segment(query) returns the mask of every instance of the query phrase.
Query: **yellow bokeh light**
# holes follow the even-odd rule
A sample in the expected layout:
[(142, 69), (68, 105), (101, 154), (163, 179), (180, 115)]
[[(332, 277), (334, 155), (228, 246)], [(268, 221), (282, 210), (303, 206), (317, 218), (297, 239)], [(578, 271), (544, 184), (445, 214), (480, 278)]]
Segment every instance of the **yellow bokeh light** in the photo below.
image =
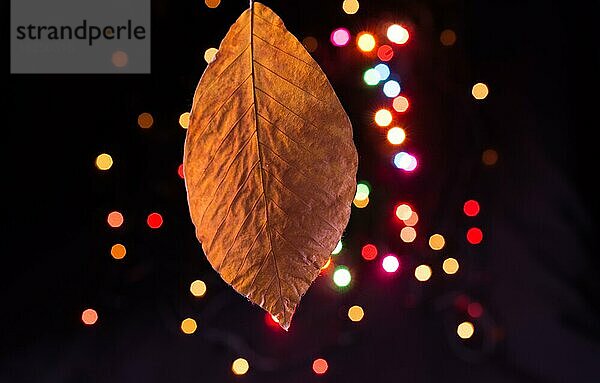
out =
[(498, 154), (496, 150), (492, 149), (486, 149), (482, 154), (482, 161), (485, 165), (490, 166), (491, 166), (495, 165), (498, 160)]
[(416, 279), (422, 282), (426, 281), (430, 279), (432, 275), (432, 269), (427, 265), (419, 265), (415, 270), (414, 274)]
[(153, 117), (150, 113), (144, 112), (139, 115), (137, 120), (138, 124), (141, 128), (146, 129), (150, 128), (153, 124), (154, 120), (153, 121)]
[(247, 373), (249, 369), (249, 364), (247, 360), (243, 358), (237, 358), (232, 364), (231, 371), (236, 375), (243, 375)]
[(354, 322), (358, 322), (362, 320), (364, 316), (364, 311), (361, 306), (356, 305), (351, 307), (350, 307), (348, 311), (348, 316), (350, 320)]
[(448, 258), (444, 260), (442, 267), (444, 271), (448, 274), (455, 274), (459, 269), (459, 264), (457, 260), (453, 258)]
[(412, 210), (410, 206), (406, 204), (401, 204), (396, 208), (395, 212), (396, 216), (401, 220), (405, 220), (411, 217), (413, 211)]
[(181, 325), (181, 329), (183, 333), (187, 334), (191, 334), (195, 332), (197, 328), (197, 325), (195, 320), (191, 318), (187, 318), (182, 321)]
[(408, 226), (403, 228), (402, 229), (400, 233), (400, 237), (402, 241), (407, 243), (411, 243), (416, 239), (417, 233), (415, 229), (412, 227)]
[(181, 114), (179, 118), (179, 123), (182, 128), (187, 129), (189, 125), (190, 114), (189, 112), (185, 112)]
[(316, 38), (311, 36), (306, 36), (302, 41), (302, 43), (307, 51), (311, 53), (315, 51), (318, 47), (318, 42)]
[(375, 39), (373, 35), (369, 33), (363, 32), (358, 35), (357, 41), (357, 45), (360, 50), (364, 52), (371, 52), (375, 47), (376, 43)]
[(100, 170), (107, 170), (111, 168), (113, 164), (113, 160), (111, 156), (109, 154), (103, 153), (99, 155), (98, 155), (95, 161), (95, 166)]
[(456, 35), (454, 31), (450, 29), (446, 29), (440, 33), (440, 41), (442, 45), (447, 46), (451, 46), (455, 44), (456, 40)]
[(345, 13), (350, 14), (356, 14), (359, 9), (359, 2), (356, 0), (344, 0), (343, 3), (342, 7)]
[(222, 0), (205, 0), (205, 3), (207, 7), (212, 8), (216, 8), (220, 5), (221, 1)]
[(207, 288), (206, 283), (200, 280), (196, 280), (191, 283), (190, 287), (190, 291), (194, 297), (202, 297), (206, 294)]
[(394, 127), (389, 130), (387, 134), (387, 138), (390, 143), (394, 145), (398, 145), (404, 142), (404, 141), (406, 137), (405, 131), (401, 128), (397, 127)]
[(214, 61), (215, 58), (218, 51), (218, 49), (216, 48), (211, 47), (206, 50), (204, 54), (204, 60), (205, 60), (207, 64), (209, 64)]
[(375, 114), (374, 121), (375, 119), (376, 124), (382, 127), (385, 127), (390, 125), (393, 119), (392, 115), (390, 111), (386, 109), (379, 109)]
[(429, 246), (434, 250), (441, 250), (445, 245), (445, 240), (443, 236), (439, 234), (433, 234), (429, 239)]
[(467, 321), (460, 323), (457, 328), (457, 332), (458, 336), (462, 339), (467, 339), (471, 337), (474, 333), (475, 329), (472, 323)]
[(365, 208), (369, 203), (369, 199), (368, 197), (362, 200), (358, 200), (356, 198), (353, 202), (356, 207), (359, 208)]
[(472, 94), (475, 99), (480, 100), (484, 99), (488, 96), (489, 92), (489, 90), (486, 84), (482, 83), (478, 83), (473, 86), (472, 90)]
[(115, 259), (119, 260), (124, 258), (126, 254), (126, 249), (124, 245), (120, 244), (116, 243), (118, 244), (113, 245), (111, 249), (111, 256)]

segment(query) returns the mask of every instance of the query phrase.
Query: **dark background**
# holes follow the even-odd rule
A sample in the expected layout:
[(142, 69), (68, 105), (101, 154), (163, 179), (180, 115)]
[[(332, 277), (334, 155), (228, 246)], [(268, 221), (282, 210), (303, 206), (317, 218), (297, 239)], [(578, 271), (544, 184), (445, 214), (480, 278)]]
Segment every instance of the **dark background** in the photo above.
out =
[[(194, 90), (205, 67), (204, 50), (217, 44), (247, 4), (243, 1), (226, 0), (214, 11), (199, 1), (152, 1), (152, 75), (9, 75), (3, 142), (4, 183), (1, 300), (0, 382), (366, 382), (600, 382), (599, 270), (595, 210), (597, 104), (598, 34), (593, 2), (362, 1), (358, 15), (342, 14), (340, 1), (266, 1), (299, 39), (311, 35), (320, 41), (314, 57), (328, 75), (352, 121), (360, 160), (358, 179), (367, 179), (373, 186), (371, 204), (364, 210), (354, 209), (338, 262), (351, 266), (354, 276), (352, 288), (342, 295), (331, 286), (331, 273), (319, 278), (303, 299), (288, 334), (265, 325), (264, 313), (223, 283), (204, 258), (187, 211), (184, 183), (177, 175), (186, 131), (178, 126), (178, 115), (190, 109)], [(411, 28), (411, 41), (397, 52), (392, 65), (413, 105), (403, 121), (411, 138), (407, 146), (420, 160), (418, 171), (408, 176), (392, 169), (384, 131), (372, 125), (372, 112), (385, 102), (379, 91), (363, 86), (361, 74), (372, 63), (353, 47), (333, 48), (328, 41), (330, 31), (344, 25), (354, 34), (366, 28), (376, 31), (383, 22), (404, 22)], [(411, 201), (420, 213), (418, 241), (409, 247), (398, 240), (399, 226), (392, 222), (393, 206), (400, 200)], [(394, 278), (382, 277), (379, 262), (362, 262), (359, 248), (368, 241), (400, 255), (403, 269)], [(454, 329), (469, 316), (455, 303), (463, 297), (483, 304), (484, 316), (474, 322), (477, 334), (467, 342), (458, 339)], [(427, 235), (442, 232), (448, 241), (443, 255), (458, 257), (462, 268), (454, 278), (441, 273), (441, 256), (426, 249)], [(416, 282), (411, 271), (423, 261), (432, 265), (435, 275), (426, 284)], [(472, 224), (484, 230), (484, 242), (476, 247), (466, 244), (463, 233)], [(208, 282), (208, 295), (196, 300), (188, 293), (189, 282), (198, 278)], [(472, 84), (483, 81), (491, 88), (489, 97), (478, 103), (469, 95)], [(96, 155), (109, 152), (116, 162), (108, 172), (99, 172), (93, 165)], [(125, 225), (116, 231), (105, 224), (106, 214), (114, 209), (124, 212)], [(241, 355), (250, 361), (250, 373), (235, 378), (230, 363)], [(473, 197), (483, 206), (478, 218), (466, 218), (461, 205)], [(156, 210), (166, 219), (162, 229), (153, 232), (145, 224), (146, 215)], [(363, 305), (367, 314), (361, 323), (350, 323), (345, 312), (353, 304)], [(81, 311), (89, 306), (99, 311), (99, 321), (89, 328), (80, 322)], [(457, 32), (458, 41), (452, 48), (440, 45), (439, 33), (448, 27)], [(499, 162), (490, 168), (481, 164), (481, 154), (486, 147), (498, 150)], [(194, 335), (183, 335), (178, 327), (184, 317), (195, 317), (199, 327)], [(316, 357), (327, 358), (330, 370), (323, 376), (315, 376), (310, 367)], [(110, 257), (110, 247), (118, 241), (127, 245), (127, 258), (117, 262)], [(142, 131), (135, 122), (140, 112), (152, 112), (156, 124)]]

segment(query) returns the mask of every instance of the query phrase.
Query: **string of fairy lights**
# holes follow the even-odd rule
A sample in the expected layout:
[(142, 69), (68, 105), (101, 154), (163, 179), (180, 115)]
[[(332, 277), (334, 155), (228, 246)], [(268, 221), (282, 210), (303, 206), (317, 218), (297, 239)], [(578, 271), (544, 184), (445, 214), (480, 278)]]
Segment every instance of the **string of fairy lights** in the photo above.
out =
[[(366, 88), (379, 88), (386, 101), (380, 108), (372, 111), (373, 122), (377, 129), (385, 129), (387, 141), (394, 149), (392, 157), (382, 159), (400, 172), (408, 174), (418, 171), (419, 161), (413, 151), (406, 148), (407, 131), (403, 122), (410, 115), (411, 103), (404, 91), (400, 75), (393, 70), (397, 54), (410, 42), (412, 30), (404, 24), (390, 23), (386, 26), (384, 35), (365, 30), (353, 35), (349, 29), (342, 27), (333, 29), (329, 36), (329, 43), (336, 49), (355, 49), (372, 60), (372, 66), (362, 72), (361, 80)], [(410, 245), (414, 243), (418, 236), (417, 228), (423, 226), (416, 207), (408, 201), (397, 201), (391, 211), (402, 226), (394, 240)], [(360, 272), (358, 267), (350, 268), (337, 259), (345, 246), (341, 239), (327, 263), (322, 267), (321, 274), (327, 276), (338, 291), (344, 292), (351, 288), (354, 273)], [(354, 249), (366, 264), (374, 264), (378, 259), (383, 273), (393, 274), (403, 271), (403, 262), (397, 254), (385, 252), (374, 243), (366, 243), (359, 249)], [(469, 300), (464, 295), (459, 297), (460, 305), (470, 319), (456, 323), (455, 332), (459, 339), (466, 341), (476, 333), (476, 320), (482, 317), (484, 310), (479, 302)], [(353, 203), (356, 209), (367, 209), (370, 205), (370, 195), (374, 189), (369, 181), (359, 181)], [(411, 271), (417, 283), (424, 284), (435, 277), (433, 263), (420, 263)], [(454, 257), (445, 257), (441, 262), (441, 268), (444, 274), (451, 277), (460, 271), (460, 261)], [(250, 371), (250, 363), (242, 354), (230, 363), (233, 375), (244, 375)], [(447, 243), (442, 233), (431, 233), (427, 238), (428, 248), (440, 254)], [(204, 281), (198, 279), (190, 282), (189, 293), (197, 300), (207, 295), (208, 287)], [(106, 222), (111, 229), (119, 229), (126, 222), (123, 212), (111, 211), (106, 214)], [(113, 157), (106, 152), (96, 156), (95, 165), (100, 172), (109, 172), (114, 163)], [(476, 246), (483, 241), (483, 230), (473, 225), (466, 230), (465, 239), (470, 245)], [(353, 323), (360, 323), (368, 313), (364, 307), (353, 305), (347, 309), (347, 319)], [(479, 216), (481, 208), (477, 200), (467, 200), (462, 207), (465, 216), (469, 219)], [(311, 369), (317, 375), (326, 374), (329, 368), (328, 361), (322, 356), (317, 356), (312, 360)], [(489, 90), (486, 84), (480, 82), (473, 85), (471, 92), (474, 99), (480, 102), (488, 96)], [(82, 322), (90, 327), (98, 321), (99, 313), (93, 308), (85, 308), (81, 315)], [(183, 334), (190, 335), (197, 331), (198, 326), (194, 318), (181, 318), (180, 329)], [(150, 112), (142, 112), (136, 120), (140, 129), (152, 129), (155, 120)], [(149, 212), (146, 221), (148, 227), (157, 231), (163, 224), (163, 216), (158, 212)], [(458, 38), (453, 30), (447, 29), (440, 33), (440, 43), (446, 47), (453, 46)], [(117, 261), (124, 259), (127, 253), (126, 245), (116, 242), (110, 249), (110, 255)], [(498, 154), (493, 148), (483, 151), (482, 161), (485, 166), (492, 166), (498, 161)], [(342, 9), (348, 15), (359, 13), (360, 5), (358, 0), (343, 0)], [(310, 53), (317, 51), (319, 39), (308, 35), (301, 42)], [(275, 331), (281, 331), (276, 318), (267, 313), (264, 323)], [(178, 122), (181, 128), (188, 129), (190, 112), (185, 112), (180, 115)], [(204, 60), (209, 64), (214, 58), (218, 48), (208, 48), (204, 54)], [(218, 8), (221, 0), (204, 0), (207, 8)], [(184, 179), (183, 164), (175, 167), (180, 178)]]

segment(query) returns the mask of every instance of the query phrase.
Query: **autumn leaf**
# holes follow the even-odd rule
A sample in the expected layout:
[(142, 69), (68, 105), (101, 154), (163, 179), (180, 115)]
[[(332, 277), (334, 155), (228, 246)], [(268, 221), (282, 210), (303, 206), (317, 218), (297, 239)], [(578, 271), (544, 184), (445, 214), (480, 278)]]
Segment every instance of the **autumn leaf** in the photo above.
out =
[(221, 44), (213, 62), (209, 64), (202, 77), (195, 93), (185, 145), (184, 166), (190, 212), (197, 236), (210, 263), (233, 288), (275, 316), (286, 331), (298, 303), (327, 261), (347, 224), (356, 187), (357, 155), (352, 138), (352, 128), (348, 118), (324, 73), (296, 38), (287, 30), (279, 17), (268, 7), (255, 2), (233, 24)]

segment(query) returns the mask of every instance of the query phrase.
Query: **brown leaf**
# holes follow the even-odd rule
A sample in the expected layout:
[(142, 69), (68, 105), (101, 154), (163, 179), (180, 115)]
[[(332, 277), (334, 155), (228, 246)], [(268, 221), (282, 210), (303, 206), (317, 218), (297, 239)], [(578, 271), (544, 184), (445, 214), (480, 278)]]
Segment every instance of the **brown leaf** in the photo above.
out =
[(353, 141), (351, 124), (324, 73), (296, 38), (286, 30), (282, 21), (271, 9), (259, 3), (253, 3), (232, 26), (221, 44), (215, 59), (205, 70), (195, 94), (185, 146), (184, 165), (189, 205), (197, 236), (211, 265), (239, 292), (277, 317), (281, 326), (287, 330), (297, 305), (328, 259), (347, 224), (356, 187), (357, 155)]

